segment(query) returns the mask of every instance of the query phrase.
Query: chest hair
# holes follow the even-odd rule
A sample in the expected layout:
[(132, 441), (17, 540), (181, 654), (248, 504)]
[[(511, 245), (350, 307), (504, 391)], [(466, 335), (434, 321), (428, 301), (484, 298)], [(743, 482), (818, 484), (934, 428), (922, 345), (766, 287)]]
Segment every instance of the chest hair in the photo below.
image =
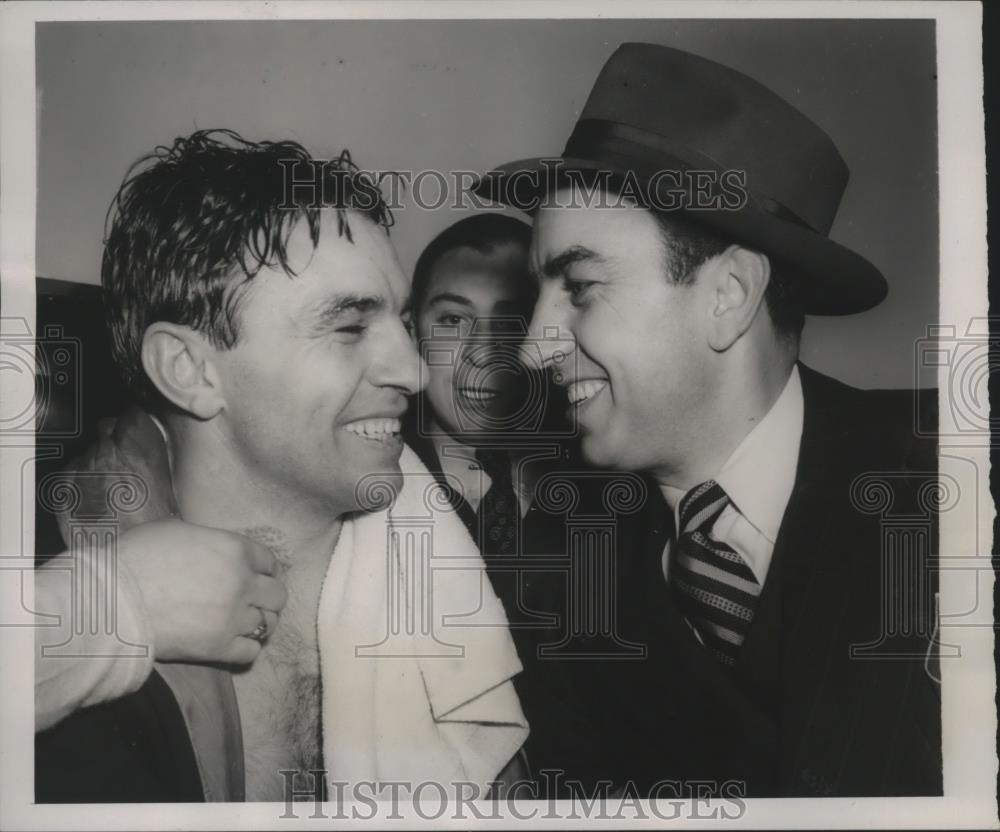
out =
[(322, 768), (321, 687), (317, 638), (317, 617), (322, 574), (318, 579), (289, 568), (277, 550), (288, 593), (288, 600), (275, 628), (254, 663), (234, 676), (243, 734), (247, 801), (283, 801), (286, 789), (286, 779), (282, 771), (296, 771), (294, 783), (297, 790), (304, 790), (313, 782), (308, 770)]

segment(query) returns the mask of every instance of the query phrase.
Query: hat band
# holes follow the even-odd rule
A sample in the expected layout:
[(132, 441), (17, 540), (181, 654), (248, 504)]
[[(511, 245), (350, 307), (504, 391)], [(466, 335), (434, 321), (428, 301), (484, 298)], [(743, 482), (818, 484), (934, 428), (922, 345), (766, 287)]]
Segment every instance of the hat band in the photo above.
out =
[[(660, 135), (628, 125), (603, 119), (580, 119), (565, 146), (564, 156), (581, 158), (601, 162), (611, 156), (632, 160), (649, 172), (663, 169), (664, 163), (674, 165), (678, 171), (707, 168), (722, 173), (723, 167), (706, 154), (688, 147), (673, 145)], [(748, 191), (748, 196), (755, 207), (781, 220), (793, 223), (816, 233), (820, 233), (816, 227), (809, 223), (779, 200), (766, 195)]]

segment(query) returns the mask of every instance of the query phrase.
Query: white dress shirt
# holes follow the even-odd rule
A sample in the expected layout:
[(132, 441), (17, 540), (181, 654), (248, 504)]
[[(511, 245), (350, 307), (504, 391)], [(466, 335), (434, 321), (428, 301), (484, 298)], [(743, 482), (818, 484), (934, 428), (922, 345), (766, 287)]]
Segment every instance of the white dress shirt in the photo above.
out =
[[(730, 502), (717, 519), (709, 536), (731, 547), (741, 555), (762, 587), (770, 565), (778, 532), (794, 485), (803, 428), (803, 397), (799, 370), (795, 366), (782, 392), (764, 417), (739, 444), (714, 478), (730, 498)], [(686, 491), (664, 485), (663, 494), (674, 513), (675, 529), (679, 529), (679, 504)], [(668, 576), (671, 542), (663, 553), (663, 573)]]

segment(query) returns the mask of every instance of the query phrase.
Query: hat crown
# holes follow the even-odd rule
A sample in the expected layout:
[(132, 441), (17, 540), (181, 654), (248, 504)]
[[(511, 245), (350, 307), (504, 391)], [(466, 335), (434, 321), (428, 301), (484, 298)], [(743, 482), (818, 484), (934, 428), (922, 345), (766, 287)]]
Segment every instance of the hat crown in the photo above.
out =
[[(849, 177), (849, 169), (829, 136), (816, 124), (771, 90), (744, 74), (706, 58), (669, 47), (642, 43), (625, 43), (604, 64), (581, 114), (578, 128), (597, 123), (626, 126), (644, 134), (661, 149), (669, 148), (669, 156), (691, 167), (744, 171), (750, 196), (775, 204), (819, 233), (828, 235)], [(572, 136), (565, 151), (567, 156), (581, 155)]]
[[(869, 310), (885, 298), (889, 287), (880, 271), (863, 257), (828, 236), (849, 178), (848, 168), (830, 137), (816, 124), (775, 93), (742, 73), (697, 55), (655, 44), (627, 43), (619, 47), (603, 66), (560, 159), (538, 158), (510, 162), (487, 173), (475, 188), (477, 194), (532, 212), (547, 204), (544, 197), (556, 189), (584, 184), (620, 188), (654, 210), (678, 210), (735, 241), (756, 248), (771, 257), (796, 288), (807, 314), (837, 315)], [(722, 186), (708, 196), (727, 196), (726, 184), (737, 184), (736, 200), (700, 201), (703, 183)], [(702, 170), (710, 174), (706, 177), (691, 175)]]

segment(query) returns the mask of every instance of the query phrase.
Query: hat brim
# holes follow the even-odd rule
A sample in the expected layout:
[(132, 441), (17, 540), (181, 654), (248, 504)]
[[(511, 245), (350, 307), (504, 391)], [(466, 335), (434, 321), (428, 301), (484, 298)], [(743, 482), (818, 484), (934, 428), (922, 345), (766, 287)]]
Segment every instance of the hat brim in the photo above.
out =
[[(798, 279), (801, 298), (806, 314), (831, 316), (859, 313), (877, 306), (888, 295), (888, 285), (880, 270), (862, 256), (801, 224), (776, 216), (750, 202), (737, 210), (679, 208), (689, 217), (731, 235), (734, 239), (758, 249), (785, 264)], [(603, 162), (571, 157), (537, 157), (508, 163), (486, 173), (472, 188), (481, 198), (518, 208), (532, 215), (552, 187), (567, 183), (566, 174), (607, 171), (621, 178), (631, 173), (628, 169)]]

